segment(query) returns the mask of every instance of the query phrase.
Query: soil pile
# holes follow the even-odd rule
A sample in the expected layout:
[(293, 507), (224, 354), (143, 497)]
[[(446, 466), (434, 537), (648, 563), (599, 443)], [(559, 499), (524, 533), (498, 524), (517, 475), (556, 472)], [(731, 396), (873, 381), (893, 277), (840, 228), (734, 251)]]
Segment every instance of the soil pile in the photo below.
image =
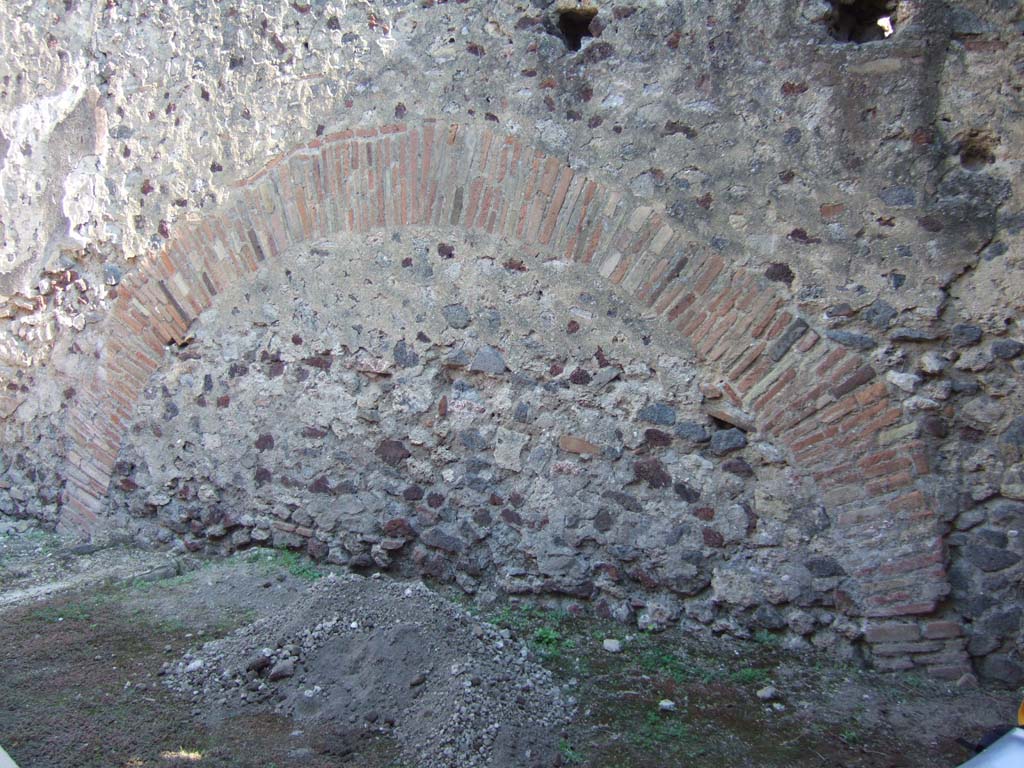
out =
[(559, 729), (568, 721), (575, 701), (562, 695), (548, 671), (531, 660), (528, 648), (508, 632), (480, 622), (459, 606), (445, 600), (421, 584), (335, 573), (317, 582), (290, 607), (273, 616), (257, 620), (222, 639), (208, 643), (162, 670), (170, 687), (191, 695), (197, 707), (220, 718), (257, 708), (316, 722), (332, 736), (326, 751), (341, 757), (354, 757), (362, 740), (376, 735), (393, 738), (405, 757), (423, 768), (486, 766), (546, 766), (556, 761)]

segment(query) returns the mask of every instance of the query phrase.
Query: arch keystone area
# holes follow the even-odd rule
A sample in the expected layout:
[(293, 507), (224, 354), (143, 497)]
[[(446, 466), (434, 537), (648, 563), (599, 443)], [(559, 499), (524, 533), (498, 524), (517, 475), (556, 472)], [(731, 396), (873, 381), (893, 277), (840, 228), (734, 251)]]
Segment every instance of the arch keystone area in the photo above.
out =
[(426, 121), (344, 131), (318, 138), (273, 161), (256, 174), (239, 182), (226, 205), (197, 223), (186, 224), (163, 251), (143, 260), (122, 282), (101, 332), (101, 349), (94, 379), (77, 397), (69, 413), (67, 472), (61, 527), (89, 534), (103, 527), (106, 490), (137, 397), (163, 359), (167, 343), (184, 343), (192, 323), (216, 296), (292, 246), (346, 232), (431, 225), (483, 232), (592, 268), (676, 330), (719, 381), (709, 411), (728, 419), (745, 413), (755, 428), (788, 448), (792, 465), (814, 481), (837, 530), (837, 555), (857, 593), (846, 596), (868, 618), (932, 614), (949, 589), (934, 505), (927, 492), (929, 456), (866, 358), (821, 336), (762, 275), (730, 264), (724, 254), (701, 244), (657, 209), (608, 184), (576, 172), (560, 160), (491, 127)]

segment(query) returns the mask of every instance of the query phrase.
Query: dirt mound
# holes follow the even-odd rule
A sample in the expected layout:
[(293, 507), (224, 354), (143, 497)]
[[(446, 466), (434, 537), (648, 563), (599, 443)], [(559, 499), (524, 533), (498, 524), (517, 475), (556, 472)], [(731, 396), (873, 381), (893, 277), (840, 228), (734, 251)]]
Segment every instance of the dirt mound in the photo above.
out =
[(217, 719), (248, 709), (263, 709), (318, 723), (332, 737), (325, 750), (340, 757), (354, 756), (362, 740), (379, 734), (396, 740), (404, 756), (423, 768), (498, 766), (505, 768), (551, 765), (557, 756), (558, 731), (570, 716), (574, 701), (563, 696), (547, 671), (531, 660), (528, 648), (508, 632), (480, 622), (459, 606), (445, 600), (421, 584), (333, 574), (311, 586), (289, 609), (241, 628), (225, 638), (208, 643), (162, 670), (170, 687), (192, 695), (196, 705)]

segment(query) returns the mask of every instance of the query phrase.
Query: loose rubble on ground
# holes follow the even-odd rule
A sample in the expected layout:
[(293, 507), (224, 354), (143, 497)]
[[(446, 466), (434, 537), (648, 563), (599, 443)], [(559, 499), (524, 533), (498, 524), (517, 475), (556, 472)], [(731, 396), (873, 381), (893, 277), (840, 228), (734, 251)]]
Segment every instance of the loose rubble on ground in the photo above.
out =
[(483, 623), (418, 583), (333, 573), (310, 587), (289, 609), (244, 626), (223, 639), (211, 641), (174, 662), (166, 662), (161, 672), (170, 688), (191, 696), (197, 712), (218, 719), (253, 707), (328, 726), (335, 738), (331, 751), (341, 757), (353, 753), (361, 740), (383, 735), (397, 741), (403, 753), (423, 768), (549, 764), (557, 746), (559, 729), (571, 716), (575, 701), (553, 684), (551, 674), (532, 659), (528, 647), (507, 631)]

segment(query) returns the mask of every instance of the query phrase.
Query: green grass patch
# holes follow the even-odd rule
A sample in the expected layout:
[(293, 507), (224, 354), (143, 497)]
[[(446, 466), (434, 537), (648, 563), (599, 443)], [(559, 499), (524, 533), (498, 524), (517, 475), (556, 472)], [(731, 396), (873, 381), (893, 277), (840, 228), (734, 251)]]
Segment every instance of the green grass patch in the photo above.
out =
[(314, 582), (321, 578), (324, 574), (309, 557), (298, 552), (288, 550), (268, 549), (253, 551), (245, 560), (250, 563), (263, 565), (271, 570), (282, 569), (294, 576), (308, 582)]
[(781, 637), (766, 630), (759, 630), (753, 635), (753, 640), (757, 643), (767, 648), (777, 648), (781, 646)]
[(678, 685), (698, 681), (706, 684), (717, 676), (714, 668), (702, 665), (692, 659), (680, 656), (666, 649), (657, 647), (651, 647), (644, 650), (640, 655), (638, 665), (644, 673), (669, 679)]
[(746, 667), (729, 672), (727, 676), (728, 681), (738, 685), (761, 685), (767, 683), (771, 676), (771, 670), (766, 668)]
[(561, 757), (561, 761), (562, 765), (581, 765), (585, 763), (585, 758), (571, 743), (562, 739), (559, 743), (559, 753)]
[(84, 601), (68, 603), (61, 605), (46, 605), (32, 612), (33, 618), (52, 623), (69, 621), (74, 622), (90, 621), (96, 607), (96, 600), (84, 600)]
[(685, 723), (673, 717), (661, 715), (657, 712), (649, 712), (645, 718), (638, 724), (629, 738), (633, 745), (646, 751), (665, 750), (675, 753), (688, 746), (687, 741), (690, 734)]
[(847, 728), (840, 733), (840, 738), (846, 743), (850, 745), (857, 745), (861, 740), (861, 735), (859, 731), (853, 728)]

